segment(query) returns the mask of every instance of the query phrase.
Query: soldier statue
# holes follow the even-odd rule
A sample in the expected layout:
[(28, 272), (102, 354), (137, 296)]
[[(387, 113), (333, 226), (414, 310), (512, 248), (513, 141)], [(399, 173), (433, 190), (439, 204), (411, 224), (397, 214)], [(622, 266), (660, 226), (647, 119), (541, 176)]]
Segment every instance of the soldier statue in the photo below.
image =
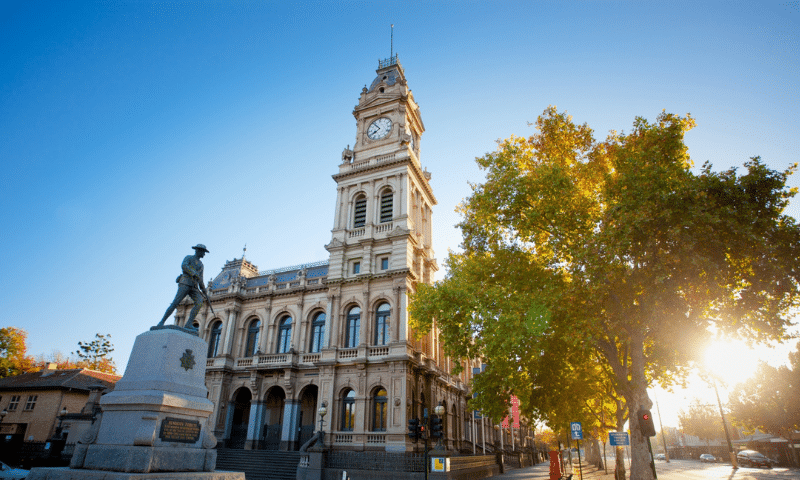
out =
[(208, 251), (204, 244), (199, 244), (191, 248), (195, 249), (195, 254), (186, 256), (181, 264), (182, 274), (175, 280), (179, 285), (177, 293), (173, 301), (166, 311), (163, 317), (157, 326), (163, 326), (166, 320), (172, 313), (183, 299), (188, 295), (192, 298), (194, 305), (190, 313), (188, 318), (184, 324), (184, 328), (192, 328), (193, 321), (199, 311), (203, 305), (203, 298), (207, 298), (207, 294), (203, 279), (203, 265), (200, 260)]

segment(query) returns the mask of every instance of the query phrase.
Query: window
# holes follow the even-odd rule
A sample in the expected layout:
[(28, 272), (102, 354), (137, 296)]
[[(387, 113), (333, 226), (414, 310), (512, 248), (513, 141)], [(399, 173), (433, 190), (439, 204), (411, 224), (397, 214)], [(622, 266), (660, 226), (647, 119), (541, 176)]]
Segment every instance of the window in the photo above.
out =
[(260, 321), (256, 319), (251, 322), (248, 329), (245, 354), (246, 357), (253, 356), (258, 349), (258, 344), (260, 328)]
[(18, 407), (20, 400), (20, 396), (18, 395), (12, 395), (8, 406), (7, 410), (12, 411), (16, 410)]
[(38, 396), (36, 395), (29, 395), (24, 410), (26, 411), (30, 411), (34, 409)]
[(353, 261), (352, 272), (354, 274), (359, 274), (360, 272), (360, 262), (358, 261), (354, 262)]
[(209, 341), (209, 346), (207, 356), (209, 359), (218, 355), (218, 351), (222, 330), (222, 324), (219, 320), (213, 324), (210, 334)]
[(344, 394), (342, 398), (342, 414), (341, 431), (353, 431), (354, 427), (355, 403), (355, 393), (352, 389), (348, 389)]
[(354, 228), (360, 228), (365, 226), (366, 220), (366, 203), (367, 199), (364, 195), (360, 195), (355, 199), (354, 210), (354, 219), (353, 224)]
[(360, 315), (361, 311), (359, 307), (353, 307), (348, 311), (346, 323), (346, 340), (345, 338), (346, 348), (354, 348), (359, 344), (359, 339)]
[(390, 307), (388, 303), (383, 303), (378, 306), (376, 314), (375, 333), (375, 345), (386, 345), (389, 341), (389, 335), (388, 322), (390, 315)]
[(389, 190), (382, 192), (380, 203), (380, 223), (384, 223), (391, 222), (393, 217), (393, 192)]
[(387, 392), (384, 388), (380, 387), (375, 394), (373, 401), (373, 431), (386, 431), (387, 427)]
[(388, 257), (384, 257), (380, 259), (380, 266), (381, 270), (388, 270), (389, 266), (389, 259)]
[(325, 313), (319, 312), (314, 318), (312, 325), (311, 345), (310, 346), (309, 351), (313, 353), (320, 352), (323, 345), (326, 317)]
[(290, 350), (291, 346), (292, 319), (290, 316), (286, 316), (280, 321), (278, 341), (278, 353), (286, 353)]

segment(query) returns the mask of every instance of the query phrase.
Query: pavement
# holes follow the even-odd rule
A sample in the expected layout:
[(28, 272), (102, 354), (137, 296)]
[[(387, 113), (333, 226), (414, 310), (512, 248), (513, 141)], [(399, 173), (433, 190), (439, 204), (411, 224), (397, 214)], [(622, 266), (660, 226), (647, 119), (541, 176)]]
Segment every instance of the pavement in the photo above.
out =
[[(508, 470), (502, 474), (490, 478), (499, 480), (504, 479), (522, 480), (549, 479), (549, 462), (543, 462), (533, 466)], [(572, 468), (573, 480), (589, 479), (594, 480), (614, 480), (613, 468), (609, 469), (608, 474), (606, 474), (604, 469), (597, 469), (596, 466), (584, 464), (580, 465), (580, 469), (577, 464)], [(567, 470), (567, 474), (571, 473)]]

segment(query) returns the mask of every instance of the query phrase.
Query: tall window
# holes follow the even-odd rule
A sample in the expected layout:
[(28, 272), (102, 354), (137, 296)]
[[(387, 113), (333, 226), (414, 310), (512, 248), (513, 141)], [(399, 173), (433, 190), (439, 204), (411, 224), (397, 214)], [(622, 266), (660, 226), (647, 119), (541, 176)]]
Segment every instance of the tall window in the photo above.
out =
[(352, 389), (348, 389), (344, 394), (342, 398), (342, 414), (341, 431), (351, 431), (354, 429), (355, 401), (355, 393)]
[(26, 403), (24, 410), (29, 411), (33, 410), (35, 407), (36, 402), (38, 397), (37, 395), (30, 395)]
[(353, 224), (354, 228), (359, 228), (365, 226), (366, 218), (366, 206), (367, 200), (364, 195), (360, 195), (355, 199), (354, 210), (354, 220)]
[(387, 425), (387, 391), (381, 387), (376, 392), (373, 401), (373, 431), (386, 431)]
[(7, 408), (7, 410), (12, 411), (16, 410), (18, 407), (20, 400), (20, 396), (18, 395), (12, 395), (9, 404)]
[(313, 353), (320, 352), (323, 345), (326, 317), (325, 313), (320, 312), (316, 314), (312, 323), (312, 328), (311, 343), (309, 351)]
[(286, 316), (280, 321), (278, 341), (278, 353), (286, 353), (290, 350), (291, 346), (291, 341), (292, 319), (290, 316)]
[(251, 321), (248, 328), (246, 345), (245, 354), (246, 357), (253, 356), (258, 348), (259, 334), (261, 325), (259, 320), (255, 319), (256, 320)]
[(222, 324), (219, 320), (213, 324), (210, 334), (209, 341), (209, 346), (208, 350), (207, 357), (210, 358), (217, 356), (218, 352), (219, 346), (222, 330)]
[(380, 205), (380, 223), (384, 223), (391, 222), (393, 217), (393, 192), (390, 190), (386, 190), (381, 194)]
[(353, 307), (348, 311), (346, 323), (346, 340), (345, 338), (346, 348), (354, 348), (358, 345), (359, 341), (360, 316), (361, 312), (360, 307)]
[(377, 307), (375, 326), (375, 345), (386, 345), (389, 341), (389, 331), (388, 326), (390, 314), (390, 307), (388, 303), (382, 303)]

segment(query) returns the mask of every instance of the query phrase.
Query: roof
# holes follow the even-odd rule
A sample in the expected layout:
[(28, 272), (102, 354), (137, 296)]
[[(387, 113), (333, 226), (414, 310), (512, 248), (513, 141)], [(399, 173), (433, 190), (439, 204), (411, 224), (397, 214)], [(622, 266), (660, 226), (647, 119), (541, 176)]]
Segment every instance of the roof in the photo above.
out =
[(91, 386), (100, 385), (107, 388), (113, 388), (114, 384), (123, 377), (82, 368), (80, 369), (48, 370), (43, 370), (0, 379), (0, 390), (61, 389), (83, 390), (88, 392)]

